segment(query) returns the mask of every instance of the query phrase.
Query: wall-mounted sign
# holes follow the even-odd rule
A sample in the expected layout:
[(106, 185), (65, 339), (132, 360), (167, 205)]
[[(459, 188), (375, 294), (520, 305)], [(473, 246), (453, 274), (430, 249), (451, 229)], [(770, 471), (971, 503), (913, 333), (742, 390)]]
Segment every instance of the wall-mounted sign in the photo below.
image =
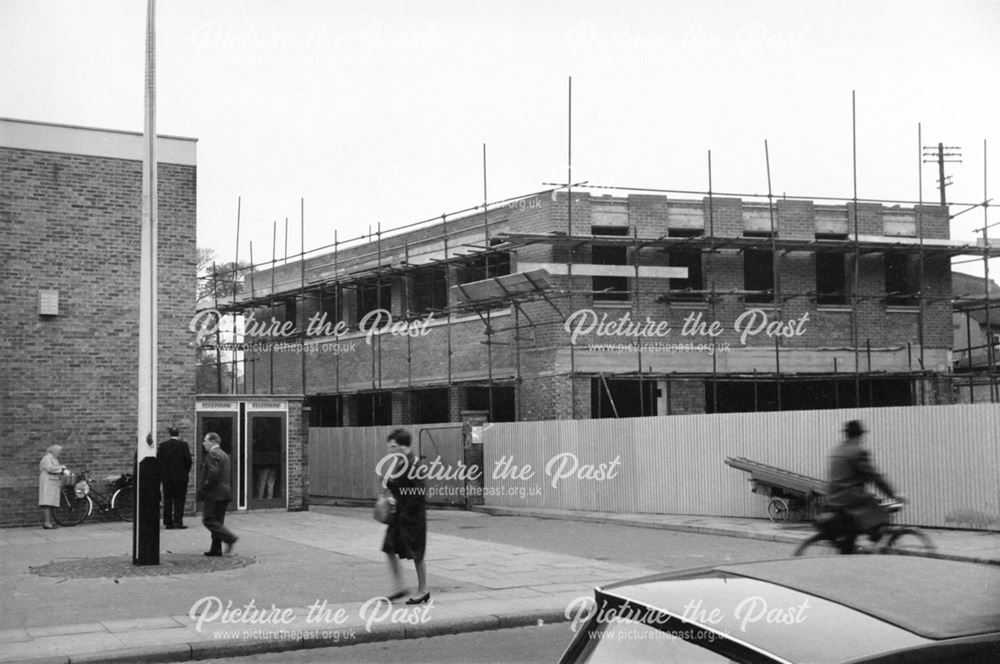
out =
[(196, 411), (239, 411), (239, 406), (238, 402), (220, 401), (197, 401), (195, 405)]
[(248, 401), (246, 404), (246, 411), (287, 411), (287, 401)]

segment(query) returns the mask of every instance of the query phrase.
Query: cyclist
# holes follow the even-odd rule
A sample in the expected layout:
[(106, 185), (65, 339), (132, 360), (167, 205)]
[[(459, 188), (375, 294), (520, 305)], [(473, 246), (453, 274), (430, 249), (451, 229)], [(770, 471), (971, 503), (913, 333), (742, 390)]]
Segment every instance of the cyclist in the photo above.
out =
[(857, 535), (865, 533), (875, 535), (880, 527), (887, 522), (887, 516), (876, 498), (865, 489), (866, 484), (871, 482), (887, 495), (897, 501), (904, 502), (903, 497), (896, 494), (891, 486), (872, 464), (868, 450), (862, 444), (865, 431), (860, 421), (852, 420), (846, 423), (844, 430), (845, 439), (831, 451), (829, 458), (826, 505), (834, 514), (833, 519), (826, 522), (825, 526), (836, 530), (834, 538), (842, 554), (854, 553)]

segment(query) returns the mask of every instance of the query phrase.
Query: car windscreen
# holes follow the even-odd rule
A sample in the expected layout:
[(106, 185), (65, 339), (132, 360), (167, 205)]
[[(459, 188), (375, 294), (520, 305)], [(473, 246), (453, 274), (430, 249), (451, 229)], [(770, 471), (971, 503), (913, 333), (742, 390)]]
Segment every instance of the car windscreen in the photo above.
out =
[[(654, 663), (677, 664), (734, 664), (742, 661), (714, 652), (684, 638), (684, 634), (669, 633), (645, 624), (633, 621), (597, 623), (585, 636), (587, 640), (575, 662), (582, 664), (619, 664), (625, 662), (636, 664)], [(711, 633), (705, 632), (708, 638), (715, 638)]]
[[(711, 630), (734, 642), (748, 645), (781, 659), (817, 663), (843, 661), (926, 644), (927, 639), (846, 606), (767, 582), (716, 572), (697, 577), (635, 584), (601, 592), (604, 603), (626, 601), (639, 606), (656, 608), (662, 615), (673, 616), (684, 624)], [(640, 618), (641, 622), (663, 629), (658, 619)], [(648, 611), (634, 615), (652, 615)]]

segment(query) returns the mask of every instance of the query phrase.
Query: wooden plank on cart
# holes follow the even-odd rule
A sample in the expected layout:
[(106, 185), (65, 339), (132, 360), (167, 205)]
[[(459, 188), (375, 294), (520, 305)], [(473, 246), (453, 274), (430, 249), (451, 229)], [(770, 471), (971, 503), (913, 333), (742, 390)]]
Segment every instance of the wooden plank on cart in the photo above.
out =
[(817, 494), (821, 495), (825, 493), (825, 481), (741, 457), (726, 457), (725, 463), (737, 469), (750, 473), (750, 478), (753, 482), (796, 493), (806, 496)]

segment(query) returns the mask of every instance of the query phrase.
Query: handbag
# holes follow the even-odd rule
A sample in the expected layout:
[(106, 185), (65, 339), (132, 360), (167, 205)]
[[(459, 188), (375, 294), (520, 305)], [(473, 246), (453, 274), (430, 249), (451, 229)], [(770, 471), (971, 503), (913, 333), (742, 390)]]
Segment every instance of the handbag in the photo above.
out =
[(383, 524), (387, 524), (391, 523), (395, 515), (396, 509), (395, 501), (391, 496), (383, 494), (379, 496), (375, 504), (373, 518), (377, 521)]
[(382, 483), (382, 489), (375, 503), (373, 514), (373, 518), (377, 521), (383, 524), (388, 524), (392, 522), (396, 512), (396, 502), (387, 488), (385, 478)]

